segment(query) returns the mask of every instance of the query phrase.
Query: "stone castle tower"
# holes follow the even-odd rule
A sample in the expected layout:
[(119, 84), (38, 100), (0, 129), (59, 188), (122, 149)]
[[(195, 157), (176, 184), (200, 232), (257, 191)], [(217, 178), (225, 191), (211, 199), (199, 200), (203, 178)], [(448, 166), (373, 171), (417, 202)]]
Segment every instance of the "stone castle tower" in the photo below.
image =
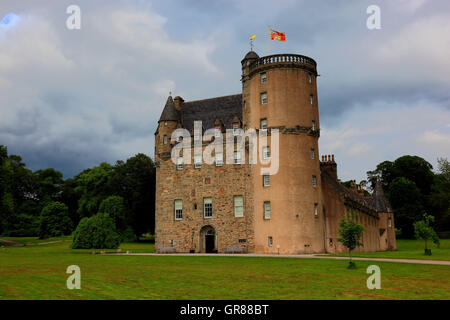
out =
[[(344, 187), (337, 181), (337, 166), (333, 156), (319, 158), (318, 141), (320, 134), (317, 88), (317, 63), (312, 59), (303, 55), (284, 54), (259, 57), (255, 52), (249, 51), (241, 62), (242, 70), (242, 94), (186, 102), (180, 97), (169, 96), (159, 120), (155, 138), (156, 188), (155, 222), (156, 230), (156, 251), (161, 252), (246, 252), (292, 254), (306, 253), (339, 252), (345, 250), (337, 240), (338, 220), (350, 212), (358, 212), (358, 219), (366, 228), (363, 251), (396, 249), (392, 210), (384, 195), (378, 190), (370, 197), (364, 197), (362, 189), (352, 190)], [(262, 174), (260, 160), (255, 164), (249, 164), (249, 148), (247, 144), (244, 156), (233, 148), (235, 160), (233, 164), (224, 163), (226, 158), (234, 155), (225, 155), (225, 137), (223, 152), (215, 153), (215, 164), (197, 163), (195, 151), (190, 155), (191, 163), (185, 163), (181, 157), (172, 162), (171, 153), (177, 141), (171, 141), (172, 132), (180, 127), (194, 140), (194, 121), (202, 121), (203, 133), (208, 129), (215, 128), (224, 136), (227, 129), (251, 129), (268, 133), (267, 145), (259, 149), (268, 159), (277, 152), (279, 162), (276, 174)], [(272, 145), (271, 137), (277, 129), (279, 133), (279, 145)], [(208, 144), (203, 140), (202, 151)]]

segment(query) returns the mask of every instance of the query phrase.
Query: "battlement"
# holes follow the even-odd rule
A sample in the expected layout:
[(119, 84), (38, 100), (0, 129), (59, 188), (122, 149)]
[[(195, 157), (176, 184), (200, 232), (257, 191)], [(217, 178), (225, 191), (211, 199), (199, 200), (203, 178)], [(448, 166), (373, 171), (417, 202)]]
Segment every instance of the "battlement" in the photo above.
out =
[(316, 61), (306, 56), (295, 54), (277, 54), (275, 55), (271, 55), (259, 58), (250, 64), (248, 72), (250, 76), (255, 73), (264, 70), (281, 67), (286, 67), (306, 69), (317, 75), (316, 67), (317, 65)]

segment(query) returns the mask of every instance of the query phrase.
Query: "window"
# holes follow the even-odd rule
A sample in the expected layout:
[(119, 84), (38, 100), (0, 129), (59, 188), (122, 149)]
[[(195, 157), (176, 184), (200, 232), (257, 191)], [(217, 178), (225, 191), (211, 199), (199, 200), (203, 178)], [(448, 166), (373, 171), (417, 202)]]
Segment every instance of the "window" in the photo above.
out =
[(223, 154), (221, 152), (217, 152), (215, 155), (215, 158), (216, 166), (222, 166), (223, 164)]
[(270, 175), (266, 174), (264, 175), (263, 176), (263, 186), (265, 187), (270, 186)]
[(268, 146), (264, 146), (263, 149), (263, 159), (269, 159), (270, 155), (270, 147)]
[(312, 81), (312, 74), (310, 73), (308, 73), (308, 81), (311, 85)]
[(269, 236), (268, 239), (268, 246), (271, 247), (273, 246), (273, 240), (272, 236)]
[(262, 84), (267, 82), (267, 74), (264, 72), (260, 74), (261, 85)]
[(333, 239), (331, 238), (329, 238), (329, 246), (333, 246)]
[(202, 166), (202, 155), (200, 154), (195, 154), (194, 157), (194, 167), (197, 168), (201, 168)]
[(244, 100), (243, 104), (243, 108), (246, 109), (247, 105), (246, 101)]
[(238, 239), (239, 243), (246, 243), (247, 242), (246, 239), (239, 239), (239, 241)]
[(313, 105), (314, 103), (314, 96), (312, 93), (310, 96), (310, 104)]
[(182, 142), (183, 140), (183, 136), (179, 136), (178, 138), (178, 142)]
[(168, 142), (168, 138), (167, 135), (164, 135), (163, 138), (163, 143), (165, 146)]
[(212, 217), (212, 198), (204, 198), (204, 218), (208, 218)]
[(311, 155), (311, 159), (315, 159), (315, 149), (313, 148), (310, 149)]
[(268, 103), (268, 98), (267, 93), (261, 93), (260, 98), (261, 96), (261, 104), (264, 105)]
[(167, 120), (165, 123), (164, 121), (164, 126), (167, 126), (168, 124)]
[(233, 123), (233, 134), (234, 136), (238, 135), (240, 130), (239, 131), (240, 127), (239, 123)]
[(261, 119), (260, 122), (260, 129), (263, 130), (267, 130), (267, 128), (268, 124), (267, 119)]
[(214, 135), (216, 138), (220, 138), (222, 135), (222, 133), (221, 126), (216, 126), (215, 129), (216, 129)]
[(177, 170), (183, 170), (184, 166), (184, 161), (183, 157), (178, 157), (177, 160)]
[(312, 178), (312, 185), (313, 187), (317, 187), (317, 179), (315, 175), (313, 175)]
[(388, 218), (388, 227), (392, 227), (392, 222), (391, 218)]
[(316, 130), (316, 124), (315, 120), (312, 120), (312, 130)]
[(234, 164), (241, 164), (242, 160), (241, 162), (241, 152), (239, 151), (235, 151), (234, 154)]
[(318, 203), (315, 203), (314, 206), (314, 214), (317, 218), (318, 214)]
[(234, 196), (234, 211), (235, 217), (243, 217), (244, 215), (244, 211), (243, 196), (241, 195), (237, 196)]
[(177, 199), (175, 200), (174, 201), (175, 219), (176, 220), (182, 220), (182, 201), (181, 199)]
[(270, 219), (271, 217), (271, 207), (270, 202), (264, 202), (264, 218), (266, 219)]

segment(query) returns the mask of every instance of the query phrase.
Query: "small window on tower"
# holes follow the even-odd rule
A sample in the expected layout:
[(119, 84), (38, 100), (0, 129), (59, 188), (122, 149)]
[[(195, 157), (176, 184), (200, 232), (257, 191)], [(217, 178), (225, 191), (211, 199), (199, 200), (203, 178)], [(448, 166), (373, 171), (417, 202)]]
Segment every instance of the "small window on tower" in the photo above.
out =
[(312, 185), (313, 187), (317, 187), (317, 179), (315, 175), (313, 175), (312, 178)]
[(312, 93), (310, 96), (310, 104), (313, 105), (314, 103), (314, 96)]
[(311, 85), (312, 81), (312, 74), (310, 73), (308, 73), (308, 81)]
[(262, 84), (267, 82), (267, 74), (268, 73), (264, 72), (260, 74), (261, 84), (262, 82)]
[(182, 220), (182, 201), (181, 199), (177, 199), (174, 201), (175, 215), (175, 220)]
[(392, 221), (390, 217), (388, 220), (388, 227), (392, 227)]
[(314, 214), (317, 218), (318, 214), (318, 203), (315, 203), (314, 206)]
[(270, 219), (271, 217), (271, 206), (270, 202), (264, 202), (264, 219)]
[(163, 137), (163, 143), (165, 146), (168, 142), (168, 137), (169, 136), (165, 135)]
[(315, 150), (316, 149), (312, 148), (310, 150), (311, 155), (311, 159), (315, 159)]
[(316, 121), (314, 120), (312, 120), (312, 130), (316, 130)]
[(164, 121), (164, 126), (167, 126), (168, 124), (167, 120), (165, 123)]
[(273, 240), (272, 236), (269, 236), (268, 239), (268, 246), (271, 247), (273, 246)]
[(265, 93), (261, 93), (261, 105), (264, 105), (268, 103), (268, 96), (266, 92)]
[(266, 174), (264, 174), (263, 177), (263, 186), (266, 187), (270, 186), (270, 175)]

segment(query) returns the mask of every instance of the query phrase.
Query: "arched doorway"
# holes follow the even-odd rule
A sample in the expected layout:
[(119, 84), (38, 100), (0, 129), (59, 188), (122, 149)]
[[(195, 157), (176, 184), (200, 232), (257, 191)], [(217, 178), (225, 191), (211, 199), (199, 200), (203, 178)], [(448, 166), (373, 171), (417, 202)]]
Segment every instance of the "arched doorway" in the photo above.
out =
[(212, 226), (208, 225), (209, 226), (204, 226), (200, 231), (200, 251), (204, 253), (212, 253), (217, 252), (216, 247), (216, 234), (215, 230)]

